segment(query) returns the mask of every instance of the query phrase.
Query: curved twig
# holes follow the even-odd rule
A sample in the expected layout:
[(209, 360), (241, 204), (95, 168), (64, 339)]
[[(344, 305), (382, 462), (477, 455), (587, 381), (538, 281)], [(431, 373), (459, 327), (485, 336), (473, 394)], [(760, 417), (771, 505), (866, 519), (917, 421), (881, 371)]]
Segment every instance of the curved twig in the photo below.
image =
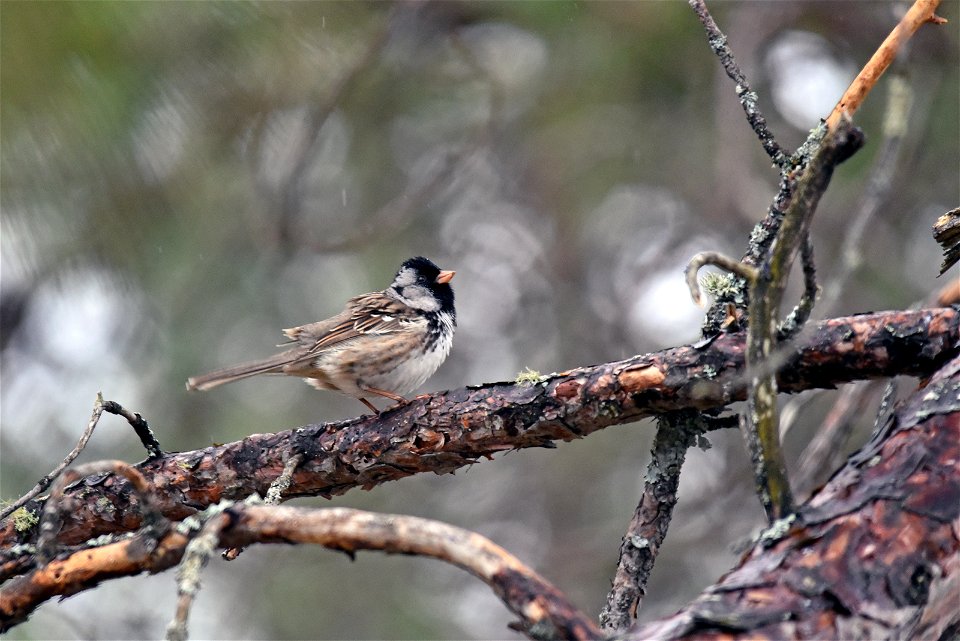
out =
[(781, 341), (795, 336), (806, 324), (819, 297), (822, 289), (817, 283), (816, 270), (812, 240), (808, 231), (800, 248), (800, 255), (804, 281), (804, 290), (801, 296), (801, 300), (778, 326), (777, 335)]
[[(598, 639), (602, 634), (592, 621), (577, 610), (559, 590), (504, 549), (479, 534), (433, 520), (401, 515), (378, 514), (345, 508), (312, 509), (275, 506), (235, 505), (215, 520), (208, 521), (206, 546), (218, 537), (220, 547), (242, 547), (256, 543), (315, 544), (352, 554), (360, 550), (376, 550), (392, 554), (407, 554), (430, 557), (455, 565), (469, 572), (489, 585), (513, 613), (521, 617), (521, 626), (530, 638)], [(76, 554), (38, 569), (0, 588), (0, 614), (3, 628), (22, 620), (41, 603), (57, 595), (68, 594), (106, 579), (169, 568), (184, 556), (189, 541), (182, 532), (172, 531), (156, 540), (145, 532), (133, 538)], [(171, 627), (173, 637), (186, 630), (178, 624), (184, 621), (195, 583), (182, 588), (177, 619)]]
[(103, 401), (103, 411), (125, 418), (134, 430), (148, 454), (148, 459), (157, 458), (163, 455), (163, 451), (156, 437), (141, 414), (128, 410), (118, 403), (114, 401)]
[(699, 283), (697, 276), (700, 268), (707, 265), (715, 266), (732, 273), (751, 283), (756, 279), (758, 270), (752, 266), (715, 251), (706, 251), (697, 254), (691, 258), (685, 270), (685, 279), (692, 298), (695, 303), (702, 306), (703, 302)]

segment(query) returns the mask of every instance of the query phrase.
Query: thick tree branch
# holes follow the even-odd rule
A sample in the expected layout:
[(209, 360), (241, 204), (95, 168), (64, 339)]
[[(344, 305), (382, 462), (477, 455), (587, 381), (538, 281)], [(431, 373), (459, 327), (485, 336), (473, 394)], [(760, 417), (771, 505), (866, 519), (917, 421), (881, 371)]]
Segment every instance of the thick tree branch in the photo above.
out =
[(672, 617), (634, 629), (628, 638), (647, 641), (673, 639), (888, 639), (951, 639), (960, 625), (960, 611), (955, 607), (960, 594), (960, 538), (957, 534), (960, 500), (960, 360), (956, 358), (898, 408), (879, 437), (854, 456), (815, 496), (799, 509), (795, 523), (786, 531), (766, 533), (735, 569)]
[[(556, 441), (569, 441), (604, 428), (679, 409), (718, 410), (745, 397), (744, 333), (722, 335), (702, 343), (546, 376), (539, 383), (496, 383), (422, 396), (379, 417), (367, 417), (268, 434), (252, 435), (241, 441), (190, 452), (176, 453), (139, 464), (138, 468), (151, 482), (158, 507), (168, 519), (179, 520), (223, 499), (239, 500), (255, 492), (264, 495), (291, 455), (304, 454), (284, 497), (338, 495), (358, 486), (366, 488), (422, 472), (448, 473), (501, 451), (531, 447), (552, 447)], [(804, 336), (778, 376), (778, 388), (785, 393), (833, 386), (850, 381), (897, 375), (928, 375), (959, 351), (960, 312), (946, 308), (917, 311), (877, 313), (825, 321)], [(75, 544), (102, 534), (135, 530), (142, 521), (128, 482), (109, 475), (106, 479), (84, 480), (67, 494), (76, 498), (76, 508), (63, 516), (60, 544)], [(0, 579), (23, 570), (22, 554), (12, 546), (36, 540), (36, 527), (18, 533), (11, 519), (6, 519), (0, 532)], [(35, 499), (24, 508), (38, 514), (44, 501)]]

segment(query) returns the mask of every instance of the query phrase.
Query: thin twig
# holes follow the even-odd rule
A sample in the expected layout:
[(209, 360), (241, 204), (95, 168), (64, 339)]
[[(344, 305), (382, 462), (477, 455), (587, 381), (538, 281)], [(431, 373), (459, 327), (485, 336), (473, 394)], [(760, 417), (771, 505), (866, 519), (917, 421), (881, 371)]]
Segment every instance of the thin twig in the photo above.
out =
[(288, 489), (292, 481), (292, 475), (296, 469), (304, 459), (303, 453), (296, 453), (288, 459), (281, 474), (269, 487), (265, 500), (265, 504), (270, 505), (279, 505), (283, 492)]
[(934, 14), (941, 0), (916, 0), (910, 8), (876, 51), (847, 89), (826, 120), (827, 127), (832, 130), (837, 127), (843, 114), (851, 116), (857, 111), (866, 97), (884, 72), (895, 59), (900, 49), (924, 23), (944, 24), (946, 20)]
[(141, 414), (129, 411), (119, 404), (113, 401), (103, 401), (103, 411), (125, 418), (132, 427), (147, 451), (149, 460), (162, 457), (164, 453), (158, 441), (146, 421)]
[(187, 546), (177, 571), (178, 598), (175, 616), (167, 628), (166, 637), (168, 641), (185, 641), (188, 637), (187, 619), (194, 600), (200, 588), (200, 575), (219, 545), (221, 532), (231, 521), (230, 515), (220, 512), (205, 522), (200, 532)]
[(778, 335), (781, 341), (792, 338), (803, 328), (809, 319), (821, 290), (817, 283), (813, 244), (808, 230), (801, 247), (800, 255), (804, 278), (804, 291), (800, 301), (782, 323), (778, 326)]
[[(291, 485), (293, 478), (293, 474), (296, 469), (304, 459), (304, 453), (297, 453), (288, 458), (281, 473), (270, 485), (263, 503), (269, 505), (279, 505), (283, 494)], [(225, 550), (222, 555), (225, 560), (231, 561), (236, 559), (242, 553), (243, 548), (236, 547)]]
[(0, 519), (5, 518), (34, 498), (46, 490), (68, 465), (80, 454), (87, 444), (93, 433), (105, 408), (102, 394), (98, 391), (92, 414), (84, 431), (76, 445), (57, 467), (40, 479), (32, 489), (14, 502), (0, 511)]
[(790, 153), (784, 151), (767, 127), (766, 121), (758, 105), (758, 96), (751, 88), (744, 74), (735, 61), (733, 54), (727, 43), (727, 36), (723, 34), (710, 14), (703, 0), (688, 0), (688, 3), (697, 15), (706, 32), (710, 46), (719, 59), (728, 76), (735, 82), (735, 90), (748, 122), (758, 137), (766, 153), (777, 166), (784, 167), (790, 163)]

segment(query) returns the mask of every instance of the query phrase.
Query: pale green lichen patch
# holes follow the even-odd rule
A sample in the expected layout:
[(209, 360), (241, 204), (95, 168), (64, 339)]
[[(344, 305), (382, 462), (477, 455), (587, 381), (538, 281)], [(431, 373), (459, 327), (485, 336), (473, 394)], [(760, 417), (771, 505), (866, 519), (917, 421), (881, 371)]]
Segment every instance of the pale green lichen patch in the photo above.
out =
[(39, 517), (28, 510), (25, 507), (21, 507), (11, 514), (16, 532), (24, 532), (33, 528), (39, 521)]
[(630, 543), (634, 548), (639, 549), (646, 549), (652, 547), (651, 541), (646, 537), (641, 536), (637, 535), (634, 535), (629, 538)]
[(527, 366), (524, 370), (518, 373), (515, 379), (515, 383), (519, 385), (527, 384), (532, 385), (540, 382), (544, 378), (541, 373), (528, 367)]
[(729, 298), (733, 297), (739, 293), (740, 287), (738, 280), (734, 275), (714, 272), (706, 272), (699, 278), (701, 289), (714, 298)]
[(759, 541), (765, 545), (768, 545), (783, 538), (794, 524), (797, 518), (795, 514), (790, 514), (789, 516), (776, 520), (760, 534)]
[(116, 509), (112, 502), (106, 497), (99, 497), (96, 501), (96, 507), (98, 512), (103, 513), (113, 513)]

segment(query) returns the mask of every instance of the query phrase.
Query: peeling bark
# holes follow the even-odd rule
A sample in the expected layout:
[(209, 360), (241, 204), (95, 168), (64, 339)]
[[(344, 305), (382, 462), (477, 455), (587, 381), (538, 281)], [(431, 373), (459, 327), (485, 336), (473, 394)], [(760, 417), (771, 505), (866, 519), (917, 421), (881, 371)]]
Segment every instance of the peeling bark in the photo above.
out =
[[(366, 488), (421, 472), (448, 473), (501, 451), (530, 447), (553, 447), (556, 441), (571, 441), (603, 428), (678, 409), (718, 410), (745, 397), (744, 333), (722, 335), (704, 344), (685, 346), (546, 376), (537, 383), (494, 383), (422, 396), (395, 410), (338, 423), (311, 425), (278, 433), (252, 435), (238, 442), (165, 456), (137, 466), (154, 489), (158, 507), (168, 519), (179, 520), (223, 499), (242, 499), (255, 491), (263, 495), (282, 471), (289, 456), (301, 452), (304, 457), (285, 496), (333, 496), (356, 487)], [(834, 386), (848, 381), (902, 374), (927, 375), (958, 353), (960, 312), (948, 308), (917, 311), (877, 313), (821, 322), (798, 346), (778, 376), (779, 390), (790, 392)], [(98, 535), (135, 530), (142, 520), (128, 482), (113, 476), (89, 477), (66, 494), (72, 504), (64, 516), (58, 541), (72, 545)], [(22, 553), (11, 546), (36, 541), (36, 527), (18, 534), (9, 517), (0, 532), (0, 579), (23, 570)], [(35, 500), (25, 507), (38, 514), (44, 500)]]
[(883, 429), (801, 508), (787, 531), (762, 537), (736, 568), (673, 617), (632, 629), (627, 638), (640, 640), (693, 639), (952, 639), (960, 628), (960, 504), (960, 361), (958, 357), (901, 405)]

